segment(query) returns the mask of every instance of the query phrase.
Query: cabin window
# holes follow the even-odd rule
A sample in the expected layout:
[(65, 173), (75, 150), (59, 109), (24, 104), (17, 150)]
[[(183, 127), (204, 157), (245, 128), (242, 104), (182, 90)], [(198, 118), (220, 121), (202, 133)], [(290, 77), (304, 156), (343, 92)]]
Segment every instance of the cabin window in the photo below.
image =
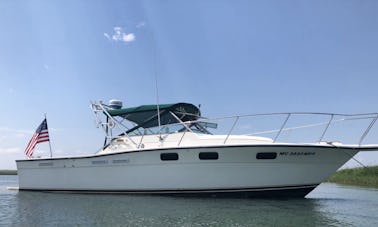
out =
[(203, 152), (199, 153), (199, 159), (204, 160), (216, 160), (220, 157), (219, 156), (217, 152)]
[(277, 155), (277, 153), (275, 152), (260, 152), (262, 153), (257, 153), (256, 155), (256, 159), (276, 159)]
[(173, 161), (178, 160), (178, 154), (176, 153), (161, 153), (160, 156), (161, 160), (164, 161)]

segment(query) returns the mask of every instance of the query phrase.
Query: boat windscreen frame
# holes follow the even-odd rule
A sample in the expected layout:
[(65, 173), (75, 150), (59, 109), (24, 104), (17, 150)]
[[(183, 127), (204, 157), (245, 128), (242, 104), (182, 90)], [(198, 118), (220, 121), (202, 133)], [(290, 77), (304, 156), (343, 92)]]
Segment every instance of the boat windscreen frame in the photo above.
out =
[[(130, 136), (161, 134), (164, 129), (180, 126), (178, 129), (173, 131), (167, 130), (168, 134), (181, 131), (192, 131), (191, 127), (196, 124), (197, 120), (202, 117), (199, 108), (192, 104), (188, 103), (181, 103), (154, 105), (144, 105), (135, 107), (120, 109), (112, 109), (101, 102), (97, 103), (92, 103), (92, 109), (96, 116), (98, 125), (101, 125), (104, 130), (106, 135), (104, 144), (109, 143), (112, 139), (126, 135), (131, 140)], [(204, 133), (209, 134), (209, 132), (199, 125), (195, 131), (198, 133)], [(121, 134), (114, 136), (112, 130), (115, 127), (121, 130)], [(102, 112), (106, 117), (106, 121), (102, 124), (101, 117), (97, 114)], [(133, 125), (128, 127), (122, 123), (125, 119), (126, 120)], [(156, 133), (153, 129), (159, 125), (159, 129)], [(137, 144), (134, 140), (132, 144), (136, 145)]]

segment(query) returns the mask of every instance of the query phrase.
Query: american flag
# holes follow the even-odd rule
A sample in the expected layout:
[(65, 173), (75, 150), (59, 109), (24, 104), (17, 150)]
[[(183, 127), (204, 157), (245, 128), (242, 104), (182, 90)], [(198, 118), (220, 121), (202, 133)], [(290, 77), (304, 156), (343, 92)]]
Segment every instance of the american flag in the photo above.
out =
[(28, 144), (25, 150), (25, 154), (27, 157), (31, 157), (35, 148), (36, 144), (49, 141), (49, 136), (47, 122), (46, 117), (39, 126), (31, 139)]

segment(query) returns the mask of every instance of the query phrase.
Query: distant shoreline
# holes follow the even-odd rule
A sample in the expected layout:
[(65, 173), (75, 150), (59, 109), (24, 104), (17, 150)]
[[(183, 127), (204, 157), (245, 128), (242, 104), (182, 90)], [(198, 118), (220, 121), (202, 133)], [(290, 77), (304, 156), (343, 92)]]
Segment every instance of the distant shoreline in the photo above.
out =
[(331, 182), (335, 183), (351, 185), (362, 186), (378, 188), (378, 166), (370, 166), (368, 167), (362, 167), (358, 168), (346, 169), (338, 171), (331, 176), (331, 177), (327, 179), (327, 182)]
[(0, 175), (17, 175), (17, 170), (0, 170)]

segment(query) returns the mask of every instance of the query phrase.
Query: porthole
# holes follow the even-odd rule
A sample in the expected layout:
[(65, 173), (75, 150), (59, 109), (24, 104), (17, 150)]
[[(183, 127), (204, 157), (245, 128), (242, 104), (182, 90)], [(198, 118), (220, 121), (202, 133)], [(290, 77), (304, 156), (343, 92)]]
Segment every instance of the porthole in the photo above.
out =
[(199, 153), (199, 159), (204, 160), (216, 160), (220, 157), (219, 156), (217, 152), (203, 152)]
[(275, 152), (260, 152), (262, 153), (257, 153), (256, 155), (256, 159), (276, 159), (277, 155), (277, 153)]
[(160, 156), (161, 160), (164, 161), (173, 161), (178, 160), (178, 154), (176, 153), (161, 153)]

